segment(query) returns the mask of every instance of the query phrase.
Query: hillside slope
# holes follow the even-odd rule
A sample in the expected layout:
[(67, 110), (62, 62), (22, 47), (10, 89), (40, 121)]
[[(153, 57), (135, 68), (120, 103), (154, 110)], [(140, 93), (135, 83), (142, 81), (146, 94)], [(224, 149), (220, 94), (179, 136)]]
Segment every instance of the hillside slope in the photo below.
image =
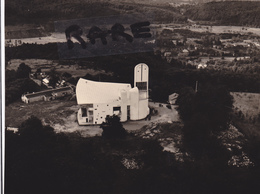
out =
[(195, 6), (186, 6), (184, 10), (184, 15), (193, 20), (198, 21), (207, 21), (214, 22), (214, 24), (221, 25), (228, 25), (249, 26), (260, 27), (260, 2), (249, 2), (231, 1), (228, 1), (224, 2), (212, 2), (203, 4), (199, 4)]
[(187, 18), (184, 16), (176, 9), (164, 4), (157, 5), (131, 2), (126, 2), (102, 0), (95, 1), (89, 0), (61, 0), (55, 1), (31, 0), (29, 3), (25, 0), (8, 0), (5, 5), (5, 10), (6, 38), (27, 38), (32, 37), (47, 36), (49, 33), (54, 31), (54, 21), (86, 18), (101, 17), (114, 15), (135, 14), (148, 14), (154, 17), (152, 23), (168, 23), (175, 22), (182, 23), (187, 21)]
[(165, 4), (152, 5), (146, 4), (130, 2), (110, 1), (97, 0), (99, 1), (85, 0), (61, 0), (55, 1), (33, 0), (29, 3), (25, 0), (17, 1), (19, 0), (10, 0), (6, 2), (5, 6), (6, 12), (6, 25), (14, 25), (24, 23), (35, 23), (40, 24), (57, 20), (74, 19), (105, 16), (111, 15), (126, 14), (138, 13), (145, 14), (153, 14), (158, 21), (160, 20), (162, 21), (166, 20), (171, 22), (172, 21), (186, 21), (186, 17), (181, 15), (178, 10), (172, 8)]
[(11, 0), (6, 2), (5, 6), (6, 12), (6, 25), (13, 25), (27, 23), (36, 23), (41, 24), (52, 21), (59, 20), (89, 17), (103, 16), (112, 15), (118, 14), (118, 12), (110, 7), (108, 3), (100, 1), (88, 1), (74, 0), (76, 1), (69, 0), (49, 1), (37, 0), (33, 0), (29, 3), (25, 0), (17, 1), (19, 0)]

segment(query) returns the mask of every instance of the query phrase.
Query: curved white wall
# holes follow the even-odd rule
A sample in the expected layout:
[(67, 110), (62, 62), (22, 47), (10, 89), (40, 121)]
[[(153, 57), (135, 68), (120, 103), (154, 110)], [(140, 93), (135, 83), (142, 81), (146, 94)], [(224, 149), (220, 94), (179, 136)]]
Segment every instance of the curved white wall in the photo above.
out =
[(139, 113), (138, 115), (139, 119), (143, 119), (147, 117), (146, 116), (149, 114), (148, 99), (144, 99), (146, 100), (140, 100), (139, 103)]
[(128, 104), (127, 94), (126, 90), (121, 90), (121, 115), (120, 119), (122, 123), (123, 122), (127, 121), (127, 102)]
[(130, 120), (139, 120), (139, 92), (137, 87), (133, 88), (129, 91), (130, 93)]

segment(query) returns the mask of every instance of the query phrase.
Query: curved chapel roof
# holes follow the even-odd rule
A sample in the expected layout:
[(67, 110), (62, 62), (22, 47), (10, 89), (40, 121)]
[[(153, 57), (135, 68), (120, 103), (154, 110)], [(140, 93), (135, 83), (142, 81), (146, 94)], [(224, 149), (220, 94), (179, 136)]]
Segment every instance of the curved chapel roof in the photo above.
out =
[(79, 104), (83, 104), (104, 103), (108, 103), (120, 100), (121, 94), (121, 90), (125, 90), (128, 91), (132, 88), (130, 84), (121, 83), (101, 82), (93, 81), (81, 78), (80, 78), (78, 82), (76, 87), (76, 91), (77, 103)]

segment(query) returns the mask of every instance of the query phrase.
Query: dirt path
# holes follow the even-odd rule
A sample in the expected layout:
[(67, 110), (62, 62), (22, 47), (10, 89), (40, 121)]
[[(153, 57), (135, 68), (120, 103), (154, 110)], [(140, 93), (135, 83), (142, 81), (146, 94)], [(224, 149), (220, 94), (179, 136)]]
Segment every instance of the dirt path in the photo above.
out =
[[(167, 108), (166, 106), (167, 104), (149, 102), (149, 106), (153, 108), (158, 111), (158, 115), (154, 116), (151, 117), (151, 120), (130, 121), (129, 121), (123, 124), (124, 128), (129, 131), (132, 131), (137, 130), (148, 124), (153, 123), (170, 123), (174, 122), (179, 121), (179, 118), (178, 113), (176, 109), (176, 106), (172, 106), (172, 109)], [(161, 108), (159, 105), (160, 104), (163, 106)]]
[[(138, 121), (128, 121), (124, 123), (123, 122), (123, 127), (128, 131), (135, 131), (141, 129), (143, 126), (148, 125), (151, 123), (170, 123), (174, 122), (179, 121), (178, 113), (177, 112), (175, 108), (176, 108), (174, 105), (172, 109), (167, 109), (166, 104), (162, 104), (163, 106), (164, 107), (159, 107), (159, 103), (155, 103), (151, 102), (150, 101), (149, 106), (154, 108), (158, 111), (158, 115), (154, 116), (151, 117), (151, 120), (143, 120), (145, 119)], [(102, 134), (102, 129), (98, 126), (79, 126), (77, 122), (76, 114), (75, 114), (77, 110), (73, 114), (69, 115), (65, 118), (64, 118), (62, 123), (53, 123), (52, 127), (58, 132), (73, 132), (77, 131), (78, 132), (84, 136), (90, 137), (93, 136), (98, 136)]]

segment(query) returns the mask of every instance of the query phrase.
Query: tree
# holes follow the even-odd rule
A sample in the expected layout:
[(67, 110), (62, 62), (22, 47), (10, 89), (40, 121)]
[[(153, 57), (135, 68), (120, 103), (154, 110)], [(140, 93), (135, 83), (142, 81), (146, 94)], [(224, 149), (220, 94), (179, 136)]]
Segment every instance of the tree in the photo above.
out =
[(22, 78), (24, 79), (18, 79), (14, 81), (7, 83), (6, 84), (6, 96), (5, 94), (6, 100), (6, 104), (13, 102), (18, 99), (21, 98), (21, 95), (27, 92), (34, 92), (39, 91), (40, 87), (35, 82), (30, 79), (26, 78)]
[(42, 145), (51, 144), (54, 142), (50, 141), (50, 138), (54, 137), (55, 133), (53, 128), (49, 126), (43, 126), (41, 120), (34, 116), (32, 116), (25, 121), (24, 121), (18, 129), (18, 133), (25, 142), (33, 146), (38, 145)]
[(103, 129), (102, 136), (102, 137), (109, 138), (122, 138), (126, 137), (127, 133), (125, 129), (124, 129), (119, 117), (115, 115), (111, 116), (107, 115), (106, 120), (106, 121), (102, 123), (100, 127)]
[(41, 73), (41, 71), (42, 73), (41, 68), (37, 68), (36, 74), (37, 73)]
[(206, 116), (206, 117), (210, 122), (213, 126), (210, 128), (219, 129), (225, 128), (225, 127), (228, 122), (230, 118), (230, 113), (232, 109), (233, 99), (229, 92), (222, 86), (215, 86), (211, 84), (205, 84), (200, 87), (197, 93), (190, 87), (184, 88), (180, 91), (180, 93), (176, 102), (179, 105), (178, 110), (181, 118), (186, 122), (192, 119), (193, 115), (199, 113)]
[(56, 86), (56, 82), (57, 84), (60, 78), (59, 77), (59, 75), (55, 69), (56, 68), (52, 68), (49, 73), (50, 78), (49, 83), (49, 85), (53, 87), (54, 89)]
[(16, 73), (16, 77), (19, 78), (29, 78), (29, 74), (31, 73), (31, 68), (27, 65), (25, 63), (21, 63), (18, 68)]
[(232, 97), (227, 90), (223, 87), (218, 86), (214, 86), (210, 84), (207, 84), (199, 88), (198, 92), (196, 93), (190, 88), (185, 88), (181, 91), (177, 100), (179, 113), (184, 122), (183, 135), (183, 144), (185, 148), (191, 152), (193, 156), (200, 158), (205, 157), (213, 159), (217, 154), (222, 161), (226, 159), (226, 157), (220, 155), (225, 153), (223, 147), (220, 143), (216, 136), (219, 131), (227, 129), (227, 125), (230, 119), (230, 113), (232, 109)]
[(219, 139), (217, 138), (212, 130), (212, 124), (211, 122), (205, 114), (202, 114), (198, 112), (193, 115), (191, 119), (185, 125), (183, 129), (183, 142), (184, 148), (188, 150), (192, 155), (194, 157), (198, 159), (203, 159), (201, 158), (222, 162), (220, 163), (225, 164), (229, 158), (225, 148), (224, 147), (221, 143)]
[(21, 136), (34, 133), (35, 131), (39, 131), (43, 126), (41, 120), (34, 116), (32, 116), (29, 118), (21, 124), (21, 125), (18, 129), (18, 134), (23, 135)]
[(195, 95), (195, 91), (190, 87), (183, 87), (185, 88), (181, 89), (180, 93), (176, 101), (176, 104), (179, 105), (178, 110), (180, 116), (183, 121), (185, 121), (190, 119), (193, 113), (193, 107), (192, 107)]
[(16, 78), (16, 74), (15, 70), (6, 70), (5, 73), (5, 79), (6, 83), (9, 83), (15, 80)]
[(225, 129), (227, 125), (230, 120), (230, 114), (232, 110), (233, 102), (233, 98), (230, 94), (230, 93), (225, 87), (221, 86), (217, 86), (210, 84), (206, 84), (199, 89), (195, 96), (194, 108), (195, 112), (198, 112), (206, 116), (209, 120), (212, 126), (212, 130), (218, 130)]
[(65, 72), (61, 75), (65, 78), (71, 78), (73, 76), (69, 73), (67, 72)]

